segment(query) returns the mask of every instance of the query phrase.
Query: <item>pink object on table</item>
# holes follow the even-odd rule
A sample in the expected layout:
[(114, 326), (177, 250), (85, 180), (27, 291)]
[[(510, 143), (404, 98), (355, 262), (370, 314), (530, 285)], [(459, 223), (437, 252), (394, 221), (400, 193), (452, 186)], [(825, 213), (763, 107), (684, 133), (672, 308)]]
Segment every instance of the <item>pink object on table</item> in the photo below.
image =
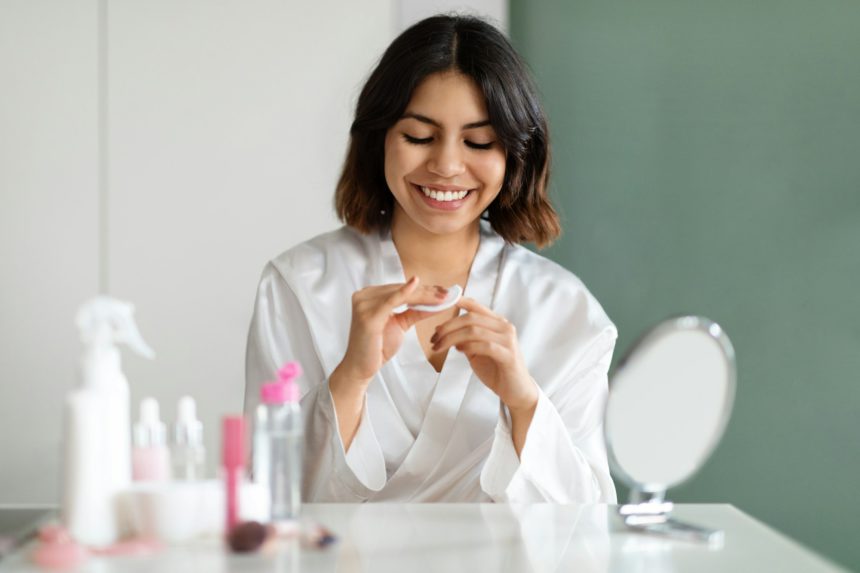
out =
[(84, 547), (74, 542), (64, 542), (62, 543), (51, 543), (43, 544), (37, 547), (33, 555), (33, 561), (41, 567), (53, 569), (64, 569), (77, 567), (86, 561), (89, 556), (88, 550)]
[(106, 556), (131, 555), (142, 555), (149, 554), (161, 549), (161, 544), (154, 540), (140, 539), (130, 539), (118, 542), (103, 548), (87, 548), (74, 540), (67, 529), (61, 525), (55, 524), (48, 524), (39, 529), (38, 534), (39, 543), (34, 552), (32, 558), (35, 563), (41, 567), (52, 569), (67, 569), (76, 567), (82, 564), (92, 555)]
[(239, 510), (239, 498), (238, 493), (244, 469), (245, 447), (244, 448), (245, 421), (243, 416), (225, 416), (222, 421), (222, 465), (224, 470), (226, 507), (226, 527), (224, 531), (228, 534), (238, 522)]
[(86, 547), (79, 544), (72, 539), (67, 529), (60, 525), (47, 525), (39, 529), (38, 536), (40, 542), (32, 556), (34, 562), (41, 567), (52, 569), (66, 569), (75, 567), (85, 562), (90, 554)]

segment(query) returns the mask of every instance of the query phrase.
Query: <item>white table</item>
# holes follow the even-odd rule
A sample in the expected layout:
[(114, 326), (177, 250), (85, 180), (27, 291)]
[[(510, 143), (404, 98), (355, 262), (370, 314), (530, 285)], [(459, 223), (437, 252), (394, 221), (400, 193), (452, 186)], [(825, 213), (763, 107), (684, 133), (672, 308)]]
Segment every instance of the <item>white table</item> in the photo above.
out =
[[(726, 530), (722, 548), (629, 532), (615, 515), (616, 507), (603, 505), (403, 504), (312, 504), (305, 507), (305, 516), (324, 524), (339, 536), (339, 541), (327, 550), (300, 549), (295, 542), (281, 542), (264, 553), (251, 555), (229, 555), (218, 539), (201, 540), (188, 545), (171, 547), (152, 557), (93, 558), (79, 571), (108, 572), (243, 572), (274, 571), (280, 573), (324, 571), (390, 573), (444, 572), (520, 572), (569, 571), (578, 573), (611, 571), (636, 572), (665, 571), (707, 573), (838, 571), (843, 570), (730, 505), (676, 505), (674, 515), (700, 525)], [(29, 546), (0, 564), (1, 571), (41, 571), (28, 560)]]

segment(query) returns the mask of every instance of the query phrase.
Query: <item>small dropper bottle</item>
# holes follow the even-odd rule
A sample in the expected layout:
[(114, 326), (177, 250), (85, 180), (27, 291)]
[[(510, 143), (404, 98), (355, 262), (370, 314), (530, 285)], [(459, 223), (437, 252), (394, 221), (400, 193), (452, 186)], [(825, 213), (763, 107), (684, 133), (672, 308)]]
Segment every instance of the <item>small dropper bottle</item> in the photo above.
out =
[(169, 454), (166, 442), (166, 426), (160, 419), (159, 407), (158, 403), (154, 398), (148, 397), (141, 401), (139, 409), (139, 419), (134, 428), (134, 445), (132, 453), (132, 476), (135, 481), (165, 481), (170, 479), (170, 467)]
[(203, 480), (205, 471), (205, 448), (203, 442), (203, 431), (202, 424), (197, 417), (196, 410), (196, 404), (193, 398), (189, 396), (183, 396), (177, 403), (177, 418), (173, 430), (172, 459), (174, 479), (185, 481)]

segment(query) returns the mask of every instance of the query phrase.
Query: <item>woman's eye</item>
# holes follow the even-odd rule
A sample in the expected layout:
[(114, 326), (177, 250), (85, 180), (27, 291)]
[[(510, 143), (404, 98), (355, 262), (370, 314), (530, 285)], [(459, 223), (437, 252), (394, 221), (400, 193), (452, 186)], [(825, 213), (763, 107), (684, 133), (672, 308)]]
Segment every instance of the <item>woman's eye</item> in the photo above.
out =
[[(420, 138), (409, 135), (410, 134), (403, 133), (404, 140), (410, 144), (421, 145), (425, 145), (429, 144), (433, 141), (433, 137)], [(465, 145), (473, 149), (482, 150), (487, 150), (491, 148), (494, 142), (481, 143), (465, 140)]]
[(491, 148), (494, 142), (485, 143), (481, 143), (473, 142), (467, 140), (465, 143), (469, 147), (476, 149), (483, 150), (487, 150)]
[(432, 137), (422, 138), (418, 138), (404, 133), (403, 136), (406, 142), (411, 144), (422, 145), (428, 144), (432, 141)]

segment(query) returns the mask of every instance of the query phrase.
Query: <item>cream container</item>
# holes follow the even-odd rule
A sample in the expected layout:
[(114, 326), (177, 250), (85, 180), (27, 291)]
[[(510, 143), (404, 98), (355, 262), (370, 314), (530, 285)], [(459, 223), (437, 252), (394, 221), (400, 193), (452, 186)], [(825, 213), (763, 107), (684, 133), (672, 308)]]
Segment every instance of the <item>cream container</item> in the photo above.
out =
[[(197, 481), (137, 482), (122, 493), (122, 506), (134, 535), (149, 538), (154, 538), (166, 543), (181, 543), (207, 536), (222, 536), (224, 532), (226, 502), (223, 483), (218, 480)], [(266, 488), (260, 484), (244, 481), (239, 488), (239, 516), (241, 521), (255, 521), (266, 522), (269, 514), (269, 496)]]

